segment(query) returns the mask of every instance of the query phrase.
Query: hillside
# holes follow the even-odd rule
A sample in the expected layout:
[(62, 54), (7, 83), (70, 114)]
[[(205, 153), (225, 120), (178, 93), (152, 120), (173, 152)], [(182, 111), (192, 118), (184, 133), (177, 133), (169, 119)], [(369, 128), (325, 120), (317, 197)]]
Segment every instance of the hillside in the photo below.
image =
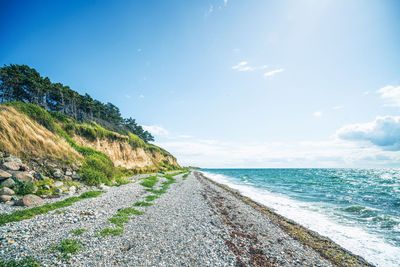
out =
[(36, 105), (19, 102), (8, 102), (0, 105), (0, 151), (5, 154), (10, 154), (20, 157), (28, 163), (39, 162), (36, 167), (46, 175), (50, 175), (47, 165), (65, 167), (69, 165), (83, 166), (78, 171), (82, 177), (82, 181), (89, 184), (95, 184), (111, 182), (117, 177), (124, 176), (134, 173), (139, 173), (162, 170), (171, 170), (180, 168), (175, 158), (168, 152), (154, 145), (145, 142), (137, 136), (131, 133), (125, 135), (108, 130), (94, 122), (80, 122), (66, 115), (55, 112), (49, 112)]

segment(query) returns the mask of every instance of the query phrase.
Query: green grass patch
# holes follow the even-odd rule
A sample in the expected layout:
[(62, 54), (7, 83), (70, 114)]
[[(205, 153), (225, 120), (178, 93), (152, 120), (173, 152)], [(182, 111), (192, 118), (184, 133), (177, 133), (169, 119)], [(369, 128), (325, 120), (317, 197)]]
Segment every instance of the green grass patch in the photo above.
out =
[(32, 257), (26, 257), (26, 258), (19, 260), (1, 261), (0, 262), (0, 267), (40, 267), (40, 264)]
[(88, 230), (81, 228), (77, 228), (79, 229), (75, 229), (71, 231), (71, 234), (75, 236), (78, 236), (82, 234)]
[(182, 178), (185, 180), (185, 178), (186, 180), (189, 175), (191, 173), (189, 172), (185, 174), (184, 174)]
[(156, 190), (152, 189), (146, 189), (147, 192), (151, 192), (151, 193), (159, 195), (163, 194), (167, 192), (165, 189)]
[(126, 208), (119, 210), (117, 214), (116, 214), (111, 218), (108, 219), (110, 223), (114, 224), (119, 227), (122, 228), (123, 228), (123, 223), (125, 223), (129, 222), (129, 219), (131, 215), (139, 215), (144, 213), (143, 211), (139, 211), (133, 208), (129, 207), (127, 208)]
[(101, 236), (105, 236), (110, 235), (114, 236), (121, 235), (123, 232), (123, 228), (106, 228), (102, 230), (99, 234)]
[(33, 218), (35, 216), (40, 214), (44, 214), (57, 209), (65, 207), (70, 206), (74, 203), (84, 199), (97, 197), (105, 191), (88, 191), (83, 193), (78, 197), (72, 197), (56, 202), (37, 207), (21, 210), (16, 211), (10, 214), (0, 214), (0, 226), (7, 224), (5, 223), (20, 221), (27, 219)]
[(154, 200), (160, 197), (157, 195), (149, 195), (145, 197), (146, 201), (147, 201), (149, 202)]
[(63, 240), (58, 244), (57, 245), (50, 248), (52, 250), (58, 251), (60, 252), (62, 257), (66, 259), (69, 259), (71, 255), (75, 254), (80, 250), (82, 249), (82, 245), (80, 241), (79, 240), (71, 239), (66, 239), (64, 240)]
[(151, 203), (150, 203), (142, 201), (139, 201), (133, 204), (135, 205), (132, 206), (140, 206), (138, 207), (143, 206), (150, 206), (153, 204)]
[(157, 176), (150, 176), (145, 178), (144, 177), (143, 182), (140, 183), (142, 186), (150, 188), (154, 187), (154, 186), (159, 180)]

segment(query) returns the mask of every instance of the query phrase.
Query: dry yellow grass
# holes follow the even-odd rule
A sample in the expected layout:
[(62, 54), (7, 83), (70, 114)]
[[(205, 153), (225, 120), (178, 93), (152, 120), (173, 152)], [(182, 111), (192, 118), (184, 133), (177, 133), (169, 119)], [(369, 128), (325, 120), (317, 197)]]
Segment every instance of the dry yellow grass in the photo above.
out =
[(37, 123), (24, 114), (20, 113), (11, 107), (1, 106), (0, 109), (0, 150), (22, 157), (33, 158), (46, 158), (68, 160), (83, 160), (82, 156), (77, 152), (63, 139)]

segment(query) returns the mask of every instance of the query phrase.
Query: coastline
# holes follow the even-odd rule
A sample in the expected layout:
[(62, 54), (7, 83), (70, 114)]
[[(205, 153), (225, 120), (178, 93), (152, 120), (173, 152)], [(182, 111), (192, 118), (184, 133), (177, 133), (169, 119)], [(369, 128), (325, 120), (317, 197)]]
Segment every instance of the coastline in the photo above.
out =
[[(258, 204), (226, 186), (216, 183), (194, 170), (189, 176), (179, 173), (173, 177), (159, 174), (152, 193), (163, 188), (164, 183), (170, 184), (165, 193), (159, 195), (151, 200), (147, 200), (152, 194), (142, 185), (145, 177), (137, 176), (132, 178), (132, 183), (116, 187), (106, 188), (104, 193), (95, 198), (83, 200), (65, 208), (36, 216), (31, 219), (6, 224), (0, 228), (0, 261), (20, 260), (28, 255), (44, 266), (95, 266), (99, 265), (138, 266), (315, 266), (373, 266), (361, 258), (343, 249), (331, 241), (273, 212), (266, 207)], [(100, 235), (101, 231), (110, 227), (116, 229), (110, 222), (116, 215), (133, 206), (139, 211), (138, 215), (133, 215), (121, 223), (121, 232), (115, 235)], [(59, 252), (50, 249), (66, 239), (74, 239), (81, 243), (81, 249), (67, 258), (60, 257)], [(74, 236), (72, 232), (79, 229), (85, 230), (80, 236)], [(151, 204), (140, 206), (133, 205), (144, 200)]]
[(303, 244), (310, 247), (319, 253), (324, 258), (331, 262), (336, 266), (374, 266), (360, 256), (353, 253), (337, 244), (330, 239), (321, 235), (320, 234), (305, 227), (273, 211), (269, 208), (239, 193), (237, 190), (233, 189), (226, 185), (218, 183), (207, 177), (200, 172), (195, 172), (196, 175), (210, 183), (211, 183), (225, 190), (231, 194), (236, 198), (261, 213), (267, 215), (270, 220), (277, 225), (289, 235)]

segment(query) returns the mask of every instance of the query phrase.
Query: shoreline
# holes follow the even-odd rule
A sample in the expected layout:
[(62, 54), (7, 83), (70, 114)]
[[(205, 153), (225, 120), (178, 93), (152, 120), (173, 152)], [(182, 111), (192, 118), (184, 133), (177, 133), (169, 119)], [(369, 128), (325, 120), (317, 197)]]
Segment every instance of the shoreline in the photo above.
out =
[[(30, 219), (9, 223), (0, 227), (0, 244), (3, 248), (0, 252), (0, 266), (2, 261), (20, 260), (30, 256), (43, 266), (108, 266), (112, 265), (127, 266), (357, 266), (373, 266), (361, 258), (343, 249), (331, 241), (279, 215), (241, 195), (228, 187), (215, 182), (194, 170), (189, 176), (179, 172), (176, 176), (168, 175), (160, 175), (155, 179), (138, 176), (132, 178), (132, 183), (115, 187), (106, 188), (104, 193), (95, 198), (82, 200), (67, 207), (36, 216)], [(52, 248), (66, 240), (76, 240), (81, 248), (64, 259)], [(326, 255), (314, 248), (313, 244), (325, 245), (332, 254)], [(150, 189), (143, 184), (146, 179), (154, 184)], [(133, 211), (131, 215), (122, 216), (122, 211)], [(312, 242), (305, 242), (301, 237), (312, 238)], [(297, 230), (298, 236), (294, 235), (290, 229)], [(75, 236), (76, 231), (83, 233)], [(153, 195), (163, 190), (160, 195)]]
[(277, 213), (266, 206), (255, 201), (248, 197), (242, 195), (237, 190), (233, 189), (226, 185), (218, 183), (209, 178), (199, 171), (195, 171), (194, 174), (211, 183), (225, 190), (234, 196), (234, 197), (243, 202), (257, 211), (268, 216), (270, 220), (277, 225), (289, 235), (303, 244), (310, 247), (319, 253), (323, 257), (337, 266), (375, 266), (360, 256), (353, 253), (337, 244), (329, 238), (324, 236), (301, 225), (296, 222), (285, 217)]

